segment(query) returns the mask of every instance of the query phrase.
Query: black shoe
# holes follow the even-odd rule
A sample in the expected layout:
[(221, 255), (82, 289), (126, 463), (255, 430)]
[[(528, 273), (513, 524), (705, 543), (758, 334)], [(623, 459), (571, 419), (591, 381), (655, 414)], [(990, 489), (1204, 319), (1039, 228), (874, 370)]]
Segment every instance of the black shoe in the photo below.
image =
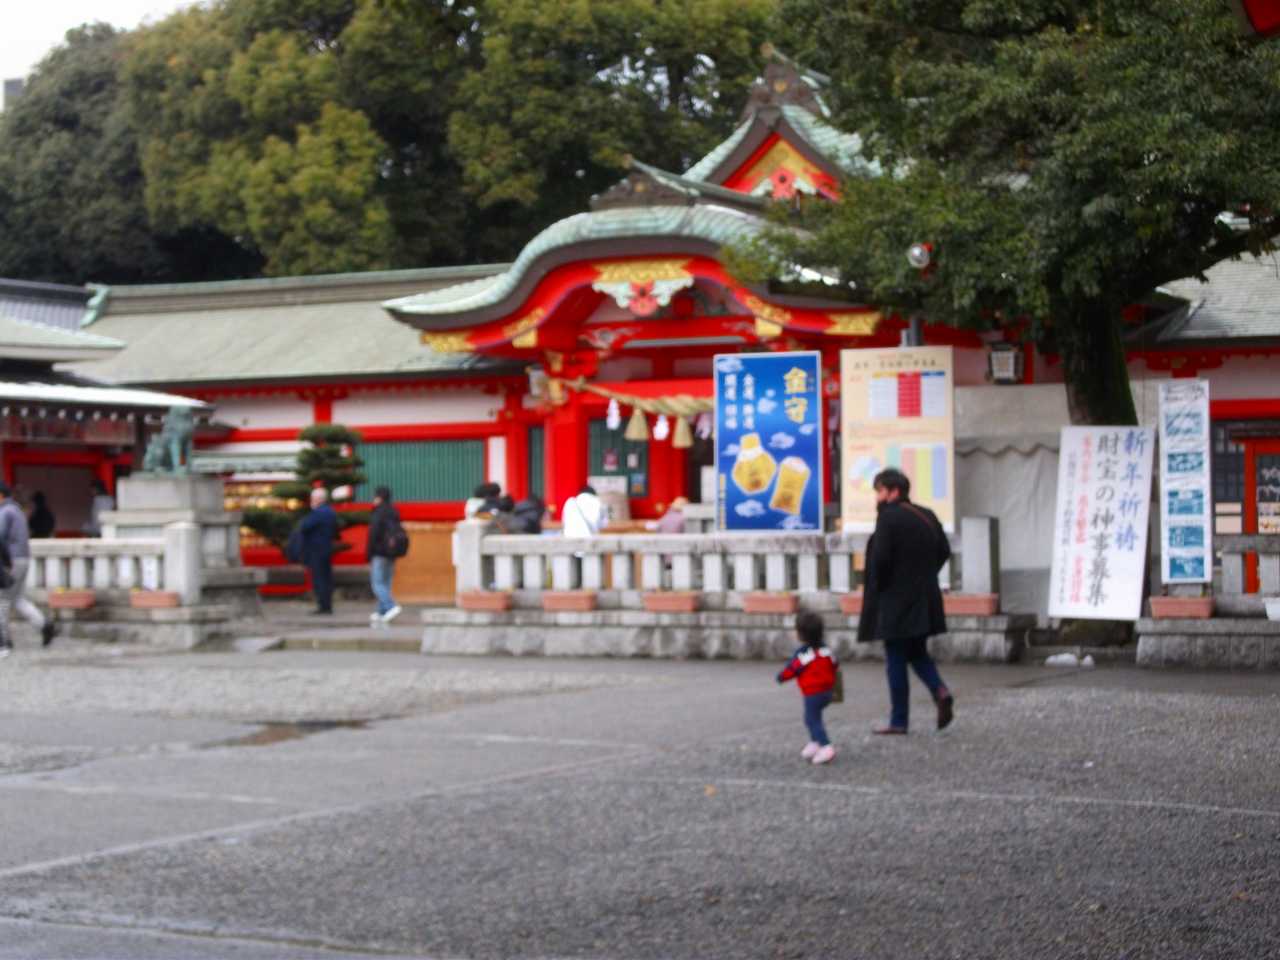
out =
[(42, 646), (47, 647), (51, 644), (57, 632), (56, 624), (51, 620), (47, 620), (41, 628)]
[(313, 616), (318, 615), (332, 615), (333, 612), (332, 609), (321, 609), (317, 608), (309, 613)]
[(954, 715), (954, 697), (948, 692), (939, 697), (937, 704), (937, 730), (943, 730), (952, 722)]

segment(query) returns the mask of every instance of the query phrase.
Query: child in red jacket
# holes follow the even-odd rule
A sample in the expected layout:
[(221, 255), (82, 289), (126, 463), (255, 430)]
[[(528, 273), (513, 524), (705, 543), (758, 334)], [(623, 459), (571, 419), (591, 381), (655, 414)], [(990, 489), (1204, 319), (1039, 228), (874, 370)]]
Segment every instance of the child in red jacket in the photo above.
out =
[(821, 714), (832, 701), (839, 665), (832, 651), (823, 645), (824, 625), (820, 616), (811, 612), (801, 612), (796, 619), (796, 629), (801, 645), (776, 679), (779, 684), (795, 678), (804, 697), (804, 720), (811, 739), (800, 754), (814, 764), (825, 764), (834, 759), (836, 752), (827, 735)]

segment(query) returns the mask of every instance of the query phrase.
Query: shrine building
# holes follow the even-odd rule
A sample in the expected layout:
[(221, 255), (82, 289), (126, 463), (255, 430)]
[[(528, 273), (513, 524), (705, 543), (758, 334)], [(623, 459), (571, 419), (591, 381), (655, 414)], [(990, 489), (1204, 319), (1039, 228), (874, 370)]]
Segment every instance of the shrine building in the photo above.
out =
[[(615, 498), (615, 515), (641, 520), (658, 516), (680, 495), (696, 503), (711, 495), (703, 477), (715, 458), (710, 423), (716, 353), (808, 350), (820, 353), (826, 391), (824, 492), (832, 515), (838, 514), (839, 353), (850, 348), (899, 346), (908, 322), (841, 296), (790, 296), (738, 281), (725, 266), (725, 249), (764, 231), (770, 204), (838, 202), (841, 181), (880, 172), (862, 153), (859, 136), (832, 127), (823, 97), (827, 79), (771, 52), (734, 132), (710, 153), (679, 173), (633, 161), (626, 177), (580, 212), (544, 228), (510, 264), (311, 277), (102, 288), (85, 331), (126, 344), (106, 359), (74, 362), (68, 369), (121, 384), (160, 389), (215, 405), (216, 411), (198, 438), (200, 469), (225, 475), (230, 506), (264, 501), (273, 482), (288, 475), (305, 425), (335, 421), (360, 432), (368, 482), (355, 497), (366, 503), (375, 484), (389, 484), (405, 519), (437, 530), (444, 559), (421, 578), (421, 599), (450, 595), (446, 535), (476, 483), (493, 479), (515, 498), (539, 495), (555, 510), (589, 478)], [(1280, 345), (1280, 284), (1273, 263), (1247, 259), (1212, 268), (1208, 284), (1179, 280), (1130, 309), (1126, 337), (1140, 420), (1155, 422), (1155, 384), (1164, 377), (1201, 376), (1210, 381), (1215, 433), (1214, 483), (1219, 532), (1259, 529), (1280, 515), (1280, 448), (1280, 385), (1274, 376)], [(917, 343), (954, 348), (958, 516), (999, 516), (1007, 609), (1035, 608), (1050, 560), (1059, 427), (1070, 422), (1058, 359), (1004, 337), (931, 324), (925, 319)], [(245, 537), (246, 562), (282, 563), (274, 546)]]

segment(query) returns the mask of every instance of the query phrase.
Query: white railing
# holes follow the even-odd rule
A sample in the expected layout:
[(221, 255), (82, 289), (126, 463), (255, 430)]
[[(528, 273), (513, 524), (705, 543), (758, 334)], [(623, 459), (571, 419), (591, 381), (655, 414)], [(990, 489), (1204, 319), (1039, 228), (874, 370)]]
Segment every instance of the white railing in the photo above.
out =
[(174, 523), (166, 526), (162, 538), (114, 539), (34, 539), (30, 541), (31, 561), (27, 575), (27, 588), (38, 596), (61, 590), (92, 590), (108, 599), (114, 594), (127, 594), (134, 589), (178, 592), (184, 606), (198, 602), (200, 593), (199, 528), (194, 523)]
[[(1280, 535), (1257, 534), (1215, 535), (1214, 548), (1221, 554), (1221, 582), (1215, 598), (1215, 606), (1220, 613), (1231, 615), (1259, 616), (1264, 614), (1264, 600), (1280, 596)], [(1246, 570), (1250, 553), (1256, 556), (1259, 590), (1255, 593), (1246, 593)]]
[[(854, 592), (860, 585), (856, 559), (866, 550), (867, 534), (772, 534), (736, 533), (603, 535), (584, 539), (544, 536), (494, 534), (482, 520), (459, 523), (454, 545), (458, 591), (489, 590), (512, 592), (517, 606), (537, 606), (541, 591), (596, 590), (602, 606), (640, 607), (642, 593), (664, 591), (698, 591), (707, 607), (731, 606), (728, 597), (756, 591), (809, 594)], [(980, 523), (966, 526), (971, 554), (980, 561), (963, 568), (961, 537), (952, 536), (951, 579), (962, 592), (991, 593), (998, 574), (985, 562), (995, 558), (989, 544), (996, 534), (995, 521), (983, 517)], [(986, 536), (986, 545), (973, 541)]]

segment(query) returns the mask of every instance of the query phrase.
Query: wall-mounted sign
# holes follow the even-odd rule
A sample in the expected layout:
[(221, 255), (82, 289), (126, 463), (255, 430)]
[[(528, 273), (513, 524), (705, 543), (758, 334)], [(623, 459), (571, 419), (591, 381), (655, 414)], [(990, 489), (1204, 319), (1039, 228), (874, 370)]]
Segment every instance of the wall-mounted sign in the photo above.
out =
[(881, 470), (892, 467), (902, 470), (911, 481), (911, 500), (932, 509), (948, 532), (955, 530), (953, 365), (950, 347), (922, 347), (841, 351), (842, 428), (841, 487), (842, 525), (845, 531), (867, 532), (875, 529), (876, 507), (873, 479)]
[(1136, 620), (1140, 614), (1143, 592), (1155, 433), (1150, 427), (1062, 427), (1049, 603), (1049, 616), (1093, 619)]
[(717, 526), (722, 530), (822, 531), (823, 527), (823, 463), (820, 353), (814, 352), (716, 355), (714, 363), (715, 378)]
[(1159, 389), (1160, 486), (1162, 579), (1166, 583), (1207, 583), (1212, 577), (1211, 471), (1210, 448), (1209, 387), (1206, 380), (1180, 379), (1161, 383)]

